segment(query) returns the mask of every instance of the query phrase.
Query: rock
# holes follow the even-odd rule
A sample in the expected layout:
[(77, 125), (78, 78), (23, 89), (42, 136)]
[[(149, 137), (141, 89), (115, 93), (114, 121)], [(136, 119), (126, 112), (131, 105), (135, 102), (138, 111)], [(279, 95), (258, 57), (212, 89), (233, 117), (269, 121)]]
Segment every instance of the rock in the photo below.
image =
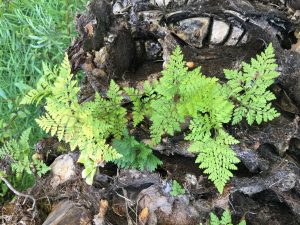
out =
[(169, 13), (165, 15), (165, 20), (167, 24), (175, 23), (181, 20), (187, 19), (188, 18), (193, 17), (193, 13), (191, 11), (181, 10), (179, 11), (177, 11)]
[(234, 148), (232, 149), (236, 152), (237, 156), (246, 167), (251, 173), (257, 173), (262, 171), (266, 171), (269, 169), (270, 165), (269, 166), (269, 161), (261, 157), (257, 152), (250, 149), (244, 148), (239, 147), (241, 146), (236, 145), (231, 147)]
[(157, 60), (161, 58), (162, 58), (162, 48), (159, 42), (150, 41), (146, 41), (145, 44), (146, 60), (151, 61)]
[(254, 194), (256, 194), (263, 191), (267, 189), (267, 187), (262, 177), (254, 177), (252, 178), (247, 178), (233, 179), (232, 184), (233, 182), (234, 188), (234, 190), (236, 190), (250, 196)]
[(171, 196), (163, 193), (161, 189), (157, 186), (154, 185), (140, 192), (138, 196), (138, 205), (139, 209), (143, 209), (148, 206), (149, 211), (149, 215), (148, 219), (147, 224), (152, 225), (159, 223), (159, 224), (172, 225), (183, 225), (196, 224), (198, 219), (199, 215), (195, 207), (191, 205), (184, 199), (171, 197)]
[(172, 53), (175, 49), (178, 44), (177, 40), (175, 38), (172, 34), (168, 34), (163, 38), (158, 40), (162, 47), (163, 51), (163, 58), (164, 62), (163, 67), (165, 68), (166, 65)]
[(234, 178), (232, 181), (233, 188), (232, 191), (233, 195), (237, 192), (245, 194), (249, 196), (253, 196), (262, 195), (266, 198), (268, 202), (272, 202), (275, 204), (280, 201), (280, 202), (285, 204), (289, 209), (292, 214), (300, 221), (300, 191), (299, 187), (300, 173), (300, 168), (296, 164), (285, 159), (285, 160), (273, 153), (271, 148), (264, 147), (258, 150), (260, 157), (261, 157), (270, 162), (270, 169), (250, 178)]
[(88, 211), (88, 210), (84, 208), (84, 207), (74, 203), (73, 201), (67, 200), (66, 201), (60, 202), (53, 210), (49, 215), (43, 225), (91, 225), (91, 220), (92, 222), (91, 216)]
[(264, 123), (260, 125), (252, 125), (251, 127), (245, 126), (241, 126), (237, 132), (236, 136), (241, 142), (245, 146), (250, 149), (255, 150), (259, 146), (263, 144), (269, 144), (273, 145), (276, 149), (279, 155), (283, 155), (288, 148), (289, 147), (289, 143), (292, 138), (298, 138), (300, 134), (298, 125), (299, 121), (298, 115), (293, 118), (288, 117), (283, 114), (281, 116), (267, 123)]
[(225, 21), (217, 20), (215, 19), (213, 22), (211, 34), (210, 40), (210, 44), (213, 45), (217, 45), (223, 43), (226, 39), (229, 33), (230, 29), (230, 28), (229, 24), (224, 22)]
[(208, 17), (196, 17), (194, 18), (190, 18), (179, 21), (175, 24), (171, 25), (171, 30), (181, 39), (187, 43), (197, 48), (201, 48), (203, 44), (203, 41), (208, 34), (208, 29), (210, 22), (210, 18)]
[(227, 46), (236, 46), (239, 42), (241, 38), (245, 31), (245, 30), (240, 27), (234, 26), (233, 25), (232, 30), (230, 36), (229, 35), (228, 39), (225, 44)]
[(74, 177), (75, 177), (76, 173), (76, 168), (75, 161), (71, 154), (66, 154), (58, 157), (55, 160), (50, 166), (52, 175), (51, 184), (52, 187), (55, 188), (59, 185), (69, 180)]
[[(141, 191), (153, 185), (158, 185), (160, 182), (160, 178), (158, 174), (144, 171), (144, 172), (139, 171), (135, 170), (126, 169), (122, 169), (119, 176), (117, 181), (115, 184), (116, 187), (114, 192), (118, 194), (113, 197), (112, 209), (116, 214), (121, 216), (125, 216), (127, 212), (126, 208), (127, 208), (126, 204), (132, 207), (136, 204), (138, 200), (137, 197)], [(120, 196), (126, 197), (124, 198)]]
[(235, 192), (230, 195), (230, 202), (232, 206), (232, 212), (234, 212), (235, 216), (244, 217), (249, 224), (258, 225), (264, 224), (265, 225), (269, 224), (284, 225), (298, 225), (300, 221), (291, 211), (289, 207), (285, 204), (281, 202), (281, 199), (277, 197), (275, 193), (271, 191), (265, 191), (252, 197), (250, 197), (240, 192)]
[(152, 0), (153, 2), (154, 3), (158, 5), (160, 7), (165, 7), (172, 1), (170, 0)]
[(114, 14), (118, 14), (121, 13), (124, 7), (123, 6), (118, 0), (113, 6), (113, 12)]
[(160, 182), (160, 178), (158, 174), (145, 171), (143, 172), (137, 170), (131, 169), (122, 169), (119, 174), (117, 187), (124, 187), (129, 186), (138, 187), (142, 186), (146, 184), (157, 184)]
[(300, 140), (295, 138), (296, 139), (292, 139), (290, 143), (290, 147), (287, 152), (296, 162), (300, 164)]
[(286, 2), (289, 7), (295, 10), (300, 10), (300, 0), (287, 0)]

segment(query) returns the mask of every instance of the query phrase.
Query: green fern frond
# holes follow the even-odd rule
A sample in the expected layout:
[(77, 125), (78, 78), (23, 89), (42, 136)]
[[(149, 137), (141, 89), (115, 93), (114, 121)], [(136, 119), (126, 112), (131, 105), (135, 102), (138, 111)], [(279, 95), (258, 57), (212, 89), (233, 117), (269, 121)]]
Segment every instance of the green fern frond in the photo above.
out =
[(151, 133), (151, 137), (153, 144), (157, 144), (161, 141), (161, 136), (165, 134), (174, 135), (174, 132), (179, 131), (180, 131), (180, 123), (184, 122), (184, 117), (178, 113), (178, 111), (176, 107), (171, 100), (165, 99), (166, 98), (162, 98), (158, 100), (156, 100), (151, 102), (152, 113), (150, 119), (152, 121), (152, 125), (150, 128)]
[(229, 88), (230, 96), (237, 101), (238, 107), (234, 111), (232, 124), (236, 124), (245, 118), (250, 125), (255, 122), (258, 124), (269, 121), (279, 116), (279, 113), (271, 106), (270, 102), (275, 99), (275, 95), (267, 89), (274, 83), (274, 79), (280, 75), (276, 70), (278, 66), (276, 63), (274, 51), (271, 43), (262, 54), (257, 55), (256, 59), (252, 58), (250, 64), (242, 63), (242, 71), (232, 70), (224, 70), (225, 77), (228, 79), (227, 85)]
[(28, 142), (29, 141), (29, 137), (31, 130), (31, 128), (29, 128), (22, 133), (20, 138), (18, 142), (14, 139), (12, 139), (4, 144), (0, 150), (0, 158), (8, 157), (14, 161), (17, 161), (20, 155), (24, 154), (26, 158), (26, 155), (30, 154), (30, 146)]
[(131, 100), (133, 105), (133, 110), (132, 114), (133, 118), (133, 125), (136, 126), (143, 121), (143, 120), (146, 115), (150, 115), (151, 113), (150, 101), (155, 98), (156, 94), (155, 94), (153, 89), (150, 85), (149, 82), (145, 82), (144, 85), (144, 92), (138, 90), (133, 88), (125, 88), (124, 90)]
[[(232, 121), (234, 125), (245, 117), (250, 125), (255, 121), (259, 123), (274, 119), (278, 114), (272, 107), (270, 102), (276, 97), (267, 89), (274, 81), (278, 74), (275, 70), (276, 66), (272, 46), (269, 46), (264, 53), (251, 60), (251, 64), (243, 63), (243, 71), (229, 70), (224, 70), (225, 75), (228, 80), (227, 84), (221, 85), (217, 78), (209, 78), (202, 75), (199, 67), (190, 72), (185, 64), (181, 50), (178, 46), (173, 53), (160, 79), (151, 83), (145, 82), (143, 91), (128, 88), (124, 89), (133, 104), (133, 125), (137, 126), (146, 116), (152, 123), (150, 127), (150, 134), (152, 141), (152, 145), (159, 143), (163, 135), (171, 135), (180, 130), (183, 124), (190, 120), (189, 131), (185, 138), (193, 143), (188, 150), (198, 155), (196, 161), (214, 183), (218, 190), (222, 192), (225, 185), (232, 176), (231, 171), (236, 169), (235, 164), (240, 162), (230, 146), (239, 142), (224, 130), (224, 125)], [(79, 161), (86, 166), (82, 176), (91, 184), (97, 168), (103, 160), (108, 161), (115, 161), (119, 166), (153, 170), (160, 162), (151, 154), (152, 150), (137, 141), (132, 137), (125, 136), (123, 140), (118, 140), (123, 136), (123, 132), (127, 127), (127, 111), (122, 105), (123, 98), (120, 87), (112, 80), (107, 93), (107, 98), (103, 98), (97, 93), (94, 101), (78, 104), (77, 99), (78, 87), (70, 72), (70, 67), (66, 58), (59, 70), (59, 74), (51, 87), (51, 93), (46, 100), (46, 114), (37, 120), (42, 128), (53, 135), (57, 135), (59, 139), (70, 143), (71, 149), (79, 148), (82, 152)], [(107, 145), (106, 140), (111, 137), (115, 137), (115, 145), (118, 151)]]
[[(221, 221), (214, 213), (210, 213), (210, 218), (209, 225), (233, 225), (230, 211), (229, 210), (225, 210), (222, 215), (221, 217)], [(237, 225), (246, 225), (246, 221), (245, 220), (241, 220), (239, 224)]]
[(50, 169), (41, 161), (36, 161), (36, 163), (33, 162), (32, 155), (32, 150), (29, 144), (29, 138), (31, 130), (31, 128), (29, 128), (23, 132), (19, 140), (12, 139), (4, 144), (0, 149), (0, 159), (4, 159), (12, 161), (11, 162), (11, 167), (12, 171), (16, 176), (17, 180), (22, 177), (23, 173), (26, 173), (30, 175), (33, 175), (31, 168), (32, 163), (39, 166), (35, 169), (37, 169), (37, 173), (41, 175), (45, 173)]
[(209, 225), (221, 225), (219, 218), (213, 213), (210, 213), (210, 218)]
[(155, 170), (157, 166), (162, 164), (162, 162), (152, 153), (152, 149), (141, 142), (139, 142), (132, 136), (131, 136), (127, 133), (125, 133), (123, 138), (119, 140), (115, 139), (113, 143), (113, 146), (122, 157), (118, 159), (114, 160), (114, 161), (119, 167), (124, 168), (132, 168), (142, 170), (146, 170), (151, 172)]
[(105, 140), (99, 140), (94, 139), (90, 140), (86, 140), (86, 141), (79, 144), (79, 148), (81, 151), (80, 158), (79, 156), (78, 162), (83, 164), (84, 165), (84, 169), (82, 172), (82, 176), (86, 181), (87, 184), (92, 185), (93, 181), (93, 178), (99, 165), (105, 160), (106, 161), (112, 161), (121, 157), (121, 155), (114, 149), (110, 146), (105, 143)]
[(43, 75), (38, 81), (36, 85), (36, 88), (29, 91), (23, 98), (20, 104), (32, 104), (36, 103), (36, 105), (40, 104), (40, 102), (48, 96), (51, 95), (51, 86), (53, 83), (58, 74), (58, 72), (56, 68), (51, 69), (49, 66), (44, 63), (42, 64), (43, 68)]
[(172, 185), (172, 191), (169, 193), (173, 196), (176, 196), (185, 194), (185, 189), (175, 180), (173, 180)]
[(51, 91), (51, 95), (46, 98), (45, 114), (36, 120), (40, 127), (45, 131), (53, 136), (57, 136), (59, 140), (63, 140), (70, 144), (71, 151), (78, 147), (81, 153), (78, 161), (84, 164), (83, 176), (90, 185), (97, 168), (103, 161), (112, 161), (122, 156), (118, 152), (106, 143), (106, 139), (112, 136), (117, 138), (121, 137), (123, 130), (127, 127), (126, 109), (121, 106), (123, 100), (119, 86), (112, 80), (107, 94), (107, 99), (103, 98), (97, 93), (93, 102), (87, 102), (80, 105), (77, 99), (77, 95), (80, 89), (77, 82), (73, 77), (67, 55), (58, 70), (59, 72), (54, 82), (48, 87)]
[(196, 162), (200, 164), (199, 168), (204, 169), (204, 173), (208, 174), (209, 176), (208, 178), (214, 183), (220, 193), (222, 193), (225, 185), (233, 175), (230, 170), (235, 170), (238, 168), (234, 165), (240, 161), (236, 156), (234, 151), (230, 148), (230, 144), (237, 143), (235, 139), (227, 134), (223, 138), (221, 133), (220, 135), (214, 138), (210, 138), (204, 142), (200, 141), (196, 141), (189, 146), (189, 151), (199, 154), (197, 157)]

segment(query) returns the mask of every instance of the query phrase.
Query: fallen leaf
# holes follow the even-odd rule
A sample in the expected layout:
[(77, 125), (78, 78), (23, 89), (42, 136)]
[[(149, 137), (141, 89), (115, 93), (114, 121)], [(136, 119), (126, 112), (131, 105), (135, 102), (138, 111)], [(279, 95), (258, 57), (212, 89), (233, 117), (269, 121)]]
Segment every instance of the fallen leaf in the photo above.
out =
[(190, 69), (196, 68), (195, 67), (195, 63), (191, 61), (187, 62), (186, 61), (186, 66)]
[(144, 209), (140, 212), (139, 216), (139, 220), (140, 222), (144, 222), (144, 224), (147, 220), (149, 216), (149, 211), (148, 207), (147, 207), (143, 208)]
[(92, 37), (94, 34), (94, 30), (92, 22), (90, 22), (84, 27), (89, 37)]

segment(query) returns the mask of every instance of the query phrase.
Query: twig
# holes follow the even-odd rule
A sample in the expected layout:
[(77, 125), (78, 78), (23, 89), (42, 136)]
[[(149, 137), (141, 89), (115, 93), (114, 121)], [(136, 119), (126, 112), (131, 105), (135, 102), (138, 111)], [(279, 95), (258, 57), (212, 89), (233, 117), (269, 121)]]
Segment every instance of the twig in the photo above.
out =
[(1, 179), (14, 194), (20, 197), (24, 197), (26, 201), (27, 198), (30, 198), (33, 202), (32, 207), (27, 210), (28, 211), (33, 211), (31, 210), (35, 209), (36, 203), (36, 201), (34, 197), (30, 195), (24, 194), (16, 190), (10, 183), (6, 178), (2, 177), (0, 177)]
[(133, 225), (133, 223), (128, 211), (128, 203), (126, 199), (128, 199), (127, 195), (127, 191), (123, 188), (122, 189), (124, 196), (123, 196), (125, 200), (125, 204), (126, 210), (127, 221), (128, 225)]
[[(125, 201), (132, 202), (130, 199), (124, 196), (123, 196), (120, 194), (116, 192), (115, 192), (118, 196), (124, 199)], [(122, 189), (123, 189), (123, 188), (122, 187)]]

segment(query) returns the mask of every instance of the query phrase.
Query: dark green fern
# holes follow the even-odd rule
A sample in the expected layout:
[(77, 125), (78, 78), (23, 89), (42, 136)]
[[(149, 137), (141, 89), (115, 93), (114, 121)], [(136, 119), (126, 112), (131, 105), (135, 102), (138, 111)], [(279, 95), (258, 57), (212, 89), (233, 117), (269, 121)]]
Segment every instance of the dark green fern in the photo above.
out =
[[(209, 225), (233, 225), (230, 211), (229, 210), (225, 210), (222, 215), (221, 219), (218, 218), (214, 213), (210, 213), (210, 218)], [(238, 224), (239, 225), (246, 225), (246, 221), (245, 220), (241, 220)]]
[[(32, 129), (29, 128), (23, 132), (19, 140), (12, 139), (4, 144), (0, 149), (0, 159), (4, 160), (8, 163), (9, 161), (10, 167), (12, 172), (16, 178), (16, 180), (20, 180), (25, 172), (29, 175), (34, 175), (32, 168), (35, 167), (35, 168), (39, 176), (41, 176), (51, 169), (45, 165), (42, 161), (32, 158), (33, 154), (33, 150), (31, 148), (29, 144), (29, 136)], [(10, 175), (12, 174), (7, 174)]]
[(114, 160), (114, 161), (119, 167), (124, 168), (132, 168), (142, 170), (146, 170), (151, 172), (155, 170), (158, 166), (162, 164), (162, 162), (153, 154), (152, 149), (143, 143), (142, 142), (138, 142), (133, 136), (128, 135), (128, 133), (125, 133), (123, 138), (121, 139), (115, 139), (112, 146), (122, 155), (122, 157), (118, 159)]

